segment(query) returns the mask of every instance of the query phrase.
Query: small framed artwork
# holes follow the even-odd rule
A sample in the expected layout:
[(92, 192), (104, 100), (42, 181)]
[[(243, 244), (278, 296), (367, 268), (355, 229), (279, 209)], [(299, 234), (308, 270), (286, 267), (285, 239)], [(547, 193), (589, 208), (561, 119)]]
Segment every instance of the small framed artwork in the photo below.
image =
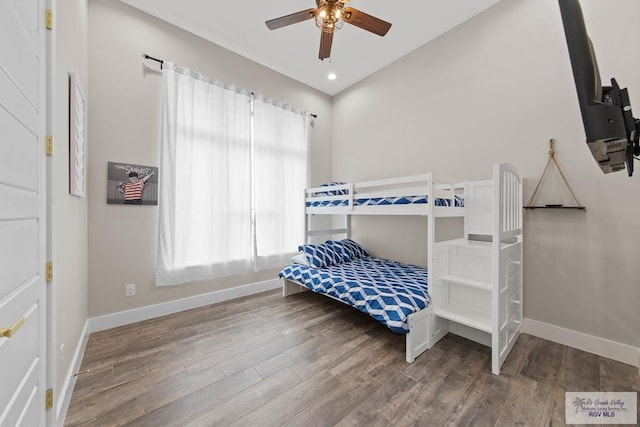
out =
[(86, 191), (86, 172), (85, 168), (86, 156), (86, 121), (87, 103), (76, 73), (70, 72), (70, 91), (69, 116), (70, 125), (69, 130), (69, 192), (74, 195), (84, 198)]
[(146, 166), (127, 163), (108, 162), (107, 199), (107, 204), (136, 205), (158, 205), (158, 167)]

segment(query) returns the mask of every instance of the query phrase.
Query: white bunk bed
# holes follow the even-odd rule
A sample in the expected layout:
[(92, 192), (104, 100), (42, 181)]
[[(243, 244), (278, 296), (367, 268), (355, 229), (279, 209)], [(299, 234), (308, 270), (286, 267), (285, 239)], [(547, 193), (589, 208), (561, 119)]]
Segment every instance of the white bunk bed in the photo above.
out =
[[(495, 164), (493, 170), (493, 180), (454, 183), (435, 182), (431, 173), (409, 177), (325, 186), (305, 190), (306, 216), (306, 241), (322, 236), (350, 235), (350, 215), (421, 215), (427, 217), (427, 241), (430, 306), (407, 316), (406, 359), (410, 364), (420, 354), (434, 345), (448, 333), (454, 333), (492, 347), (492, 372), (498, 376), (500, 368), (520, 333), (522, 318), (522, 185), (518, 171), (509, 164)], [(464, 217), (464, 238), (439, 242), (435, 241), (436, 217)], [(310, 230), (310, 215), (346, 215), (345, 227), (319, 230)], [(283, 296), (308, 290), (301, 283), (283, 278)]]
[[(453, 184), (435, 181), (430, 173), (420, 175), (355, 183), (335, 184), (305, 190), (306, 213), (310, 215), (314, 214), (347, 215), (428, 215), (434, 217), (464, 216), (464, 209), (460, 204), (464, 189), (464, 183)], [(429, 196), (434, 195), (437, 203), (430, 203)]]

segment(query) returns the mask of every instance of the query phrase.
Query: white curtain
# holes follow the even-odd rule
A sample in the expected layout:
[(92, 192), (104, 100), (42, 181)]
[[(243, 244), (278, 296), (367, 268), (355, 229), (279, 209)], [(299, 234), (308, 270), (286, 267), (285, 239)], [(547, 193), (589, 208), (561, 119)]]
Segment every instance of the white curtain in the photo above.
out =
[(274, 267), (284, 265), (297, 250), (297, 246), (304, 242), (304, 190), (307, 185), (307, 159), (309, 122), (307, 114), (257, 97), (254, 102), (253, 138), (254, 142), (254, 166), (255, 252), (258, 268)]
[(251, 219), (251, 198), (250, 95), (166, 62), (163, 70), (164, 98), (161, 140), (158, 259), (157, 282), (158, 286), (201, 280), (251, 269), (253, 252)]

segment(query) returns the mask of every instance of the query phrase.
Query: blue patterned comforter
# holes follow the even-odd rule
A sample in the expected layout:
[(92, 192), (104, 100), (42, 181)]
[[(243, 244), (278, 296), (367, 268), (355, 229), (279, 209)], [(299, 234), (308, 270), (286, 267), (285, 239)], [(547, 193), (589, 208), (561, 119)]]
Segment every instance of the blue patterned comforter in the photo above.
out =
[(323, 268), (312, 267), (296, 264), (292, 264), (280, 272), (280, 276), (297, 282), (317, 293), (326, 295), (352, 306), (368, 314), (385, 325), (395, 333), (404, 334), (408, 332), (407, 317), (411, 314), (427, 307), (430, 301), (428, 293), (428, 276), (426, 268), (420, 267), (379, 258), (367, 257)]
[[(421, 204), (428, 204), (428, 196), (404, 196), (402, 197), (390, 197), (368, 198), (354, 198), (354, 206), (369, 206), (392, 205)], [(337, 200), (306, 201), (306, 207), (325, 207), (348, 206), (348, 199), (341, 199)], [(450, 206), (451, 202), (450, 199), (436, 198), (435, 201), (435, 206)], [(455, 207), (464, 207), (464, 199), (460, 195), (455, 195), (454, 201)]]

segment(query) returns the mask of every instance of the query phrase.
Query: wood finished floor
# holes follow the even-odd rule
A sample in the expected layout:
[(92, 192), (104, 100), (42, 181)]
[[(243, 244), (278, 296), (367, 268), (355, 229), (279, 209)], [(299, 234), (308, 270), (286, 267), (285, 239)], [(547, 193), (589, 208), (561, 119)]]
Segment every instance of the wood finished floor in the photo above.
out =
[(564, 425), (564, 399), (566, 391), (640, 391), (640, 378), (637, 368), (525, 334), (521, 336), (498, 377), (490, 373), (490, 349), (451, 334), (410, 364), (405, 363), (404, 337), (396, 335), (366, 315), (331, 299), (308, 292), (283, 298), (279, 290), (91, 334), (81, 368), (90, 372), (78, 376), (65, 422), (66, 426), (319, 426), (413, 426), (468, 425), (479, 426), (506, 425)]

